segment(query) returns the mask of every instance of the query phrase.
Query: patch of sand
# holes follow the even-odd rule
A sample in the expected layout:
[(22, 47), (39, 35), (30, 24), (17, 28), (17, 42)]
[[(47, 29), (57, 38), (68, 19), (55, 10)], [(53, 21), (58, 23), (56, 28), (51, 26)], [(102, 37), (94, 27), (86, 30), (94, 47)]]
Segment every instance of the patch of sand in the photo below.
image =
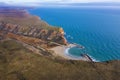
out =
[(75, 44), (68, 44), (67, 46), (63, 45), (52, 48), (49, 50), (53, 50), (55, 53), (53, 55), (62, 57), (63, 58), (70, 60), (81, 60), (88, 61), (84, 58), (81, 57), (77, 58), (79, 57), (76, 58), (72, 56), (70, 56), (68, 50), (69, 52), (69, 49), (76, 46)]

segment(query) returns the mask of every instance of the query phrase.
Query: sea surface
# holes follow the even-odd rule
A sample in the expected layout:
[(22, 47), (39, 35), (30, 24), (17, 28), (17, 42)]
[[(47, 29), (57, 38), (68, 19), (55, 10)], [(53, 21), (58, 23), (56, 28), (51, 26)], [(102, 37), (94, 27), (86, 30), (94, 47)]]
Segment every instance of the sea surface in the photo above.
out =
[(85, 49), (73, 48), (72, 47), (69, 51), (69, 54), (77, 58), (77, 57), (81, 57), (81, 54), (86, 53), (94, 59), (98, 61), (118, 60), (120, 60), (120, 9), (112, 9), (105, 8), (107, 9), (101, 8), (81, 8), (75, 7), (53, 8), (49, 8), (45, 7), (47, 8), (36, 8), (28, 11), (30, 12), (30, 13), (35, 15), (40, 16), (41, 19), (45, 21), (51, 25), (61, 27), (63, 28), (66, 34), (65, 35), (66, 39), (67, 37), (68, 42), (76, 43), (81, 45), (85, 47)]

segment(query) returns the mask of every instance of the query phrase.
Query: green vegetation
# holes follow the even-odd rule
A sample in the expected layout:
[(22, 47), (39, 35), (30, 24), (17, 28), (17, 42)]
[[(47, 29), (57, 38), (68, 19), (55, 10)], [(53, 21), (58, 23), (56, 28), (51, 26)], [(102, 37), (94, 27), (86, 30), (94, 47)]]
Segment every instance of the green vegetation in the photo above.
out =
[[(36, 39), (40, 39), (44, 41), (44, 42), (41, 43), (43, 43), (46, 45), (48, 45), (44, 43), (45, 42), (47, 43), (49, 41), (55, 42), (57, 43), (66, 45), (67, 43), (66, 39), (64, 37), (64, 33), (63, 29), (59, 27), (55, 27), (51, 26), (44, 21), (42, 21), (39, 17), (31, 15), (27, 12), (25, 10), (17, 9), (4, 9), (4, 8), (0, 10), (0, 34), (4, 34), (3, 35), (8, 37), (11, 38), (11, 36), (12, 35), (12, 39), (14, 36), (14, 39), (17, 39), (17, 41), (19, 36), (23, 36), (25, 39), (25, 36), (33, 38), (36, 38), (35, 42), (39, 40)], [(11, 34), (10, 36), (9, 34)], [(33, 43), (32, 41), (31, 43)]]
[(7, 23), (16, 24), (23, 27), (23, 28), (27, 28), (25, 29), (29, 30), (29, 28), (33, 27), (40, 28), (41, 30), (41, 28), (49, 30), (57, 30), (58, 32), (59, 28), (60, 27), (55, 27), (51, 26), (44, 21), (39, 19), (40, 18), (36, 16), (32, 16), (28, 14), (27, 13), (28, 17), (20, 17), (22, 18), (18, 17), (1, 17), (0, 15), (0, 22), (2, 22), (2, 21)]
[(39, 29), (40, 27), (40, 29), (55, 30), (59, 30), (59, 28), (57, 27), (53, 27), (48, 24), (44, 21), (39, 18), (38, 16), (30, 15), (27, 11), (22, 9), (19, 9), (15, 8), (17, 9), (7, 8), (0, 8), (0, 22), (9, 23), (21, 26), (24, 28), (24, 26), (26, 30), (27, 28), (27, 30), (32, 27), (35, 27)]
[[(66, 42), (62, 33), (62, 28), (56, 28), (49, 25), (45, 22), (41, 20), (37, 17), (36, 16), (32, 16), (23, 11), (9, 10), (4, 10), (0, 12), (4, 12), (7, 14), (1, 13), (0, 16), (1, 28), (0, 37), (1, 41), (0, 42), (0, 80), (120, 80), (120, 61), (112, 61), (101, 63), (96, 63), (80, 61), (66, 60), (65, 60), (60, 57), (58, 57), (52, 56), (53, 51), (47, 51), (47, 49), (42, 48), (42, 45), (45, 46), (51, 47), (56, 46), (58, 40), (59, 44), (61, 42), (67, 43)], [(25, 33), (29, 34), (25, 36), (21, 34), (17, 34), (18, 31), (19, 33), (19, 29), (21, 33)], [(44, 41), (44, 38), (50, 38), (48, 39), (50, 40)], [(25, 43), (29, 45), (30, 46), (25, 47), (24, 48)], [(33, 35), (31, 37), (31, 34), (38, 34), (37, 36)], [(39, 55), (39, 52), (44, 55), (44, 56)], [(11, 33), (6, 33), (6, 32), (14, 31)], [(37, 39), (38, 36), (42, 38), (38, 39), (40, 38)], [(57, 33), (59, 30), (61, 33)], [(51, 38), (54, 41), (50, 41)], [(36, 31), (39, 30), (42, 29), (41, 31)], [(12, 38), (10, 39), (8, 41), (8, 38)], [(6, 25), (3, 24), (6, 23)], [(37, 50), (37, 51), (34, 50), (38, 49)], [(32, 28), (34, 27), (35, 29)]]
[(49, 57), (44, 57), (34, 53), (28, 50), (24, 47), (23, 48), (22, 44), (18, 43), (13, 40), (5, 40), (7, 41), (0, 42), (0, 80), (120, 80), (120, 61), (113, 61), (102, 63), (95, 63), (80, 61), (69, 61), (63, 60), (56, 58), (53, 59)]

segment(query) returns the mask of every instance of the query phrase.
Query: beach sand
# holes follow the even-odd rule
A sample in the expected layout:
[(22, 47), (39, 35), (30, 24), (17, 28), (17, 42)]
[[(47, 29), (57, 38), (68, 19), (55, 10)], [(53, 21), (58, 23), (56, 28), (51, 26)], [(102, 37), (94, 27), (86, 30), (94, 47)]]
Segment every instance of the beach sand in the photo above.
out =
[(78, 58), (77, 56), (77, 58), (69, 55), (69, 52), (68, 52), (70, 48), (77, 46), (74, 44), (68, 44), (67, 46), (63, 45), (55, 47), (50, 49), (51, 50), (55, 52), (53, 55), (62, 57), (62, 58), (70, 60), (80, 60), (89, 61), (85, 58), (81, 57)]

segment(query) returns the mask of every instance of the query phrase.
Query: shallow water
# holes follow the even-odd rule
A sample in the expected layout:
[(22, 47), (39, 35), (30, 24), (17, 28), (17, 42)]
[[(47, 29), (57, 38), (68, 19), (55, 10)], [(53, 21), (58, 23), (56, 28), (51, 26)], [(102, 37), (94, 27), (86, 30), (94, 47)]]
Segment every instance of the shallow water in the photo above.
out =
[[(118, 9), (97, 9), (90, 8), (92, 9), (80, 8), (36, 8), (38, 9), (29, 10), (30, 13), (40, 16), (41, 18), (42, 19), (46, 21), (51, 25), (58, 26), (62, 27), (65, 31), (66, 35), (65, 36), (69, 42), (73, 42), (85, 46), (85, 51), (88, 54), (95, 59), (100, 61), (115, 60), (120, 60), (120, 10)], [(70, 54), (74, 56), (78, 56), (79, 57), (84, 51), (76, 48), (71, 48), (73, 49), (69, 50)]]

